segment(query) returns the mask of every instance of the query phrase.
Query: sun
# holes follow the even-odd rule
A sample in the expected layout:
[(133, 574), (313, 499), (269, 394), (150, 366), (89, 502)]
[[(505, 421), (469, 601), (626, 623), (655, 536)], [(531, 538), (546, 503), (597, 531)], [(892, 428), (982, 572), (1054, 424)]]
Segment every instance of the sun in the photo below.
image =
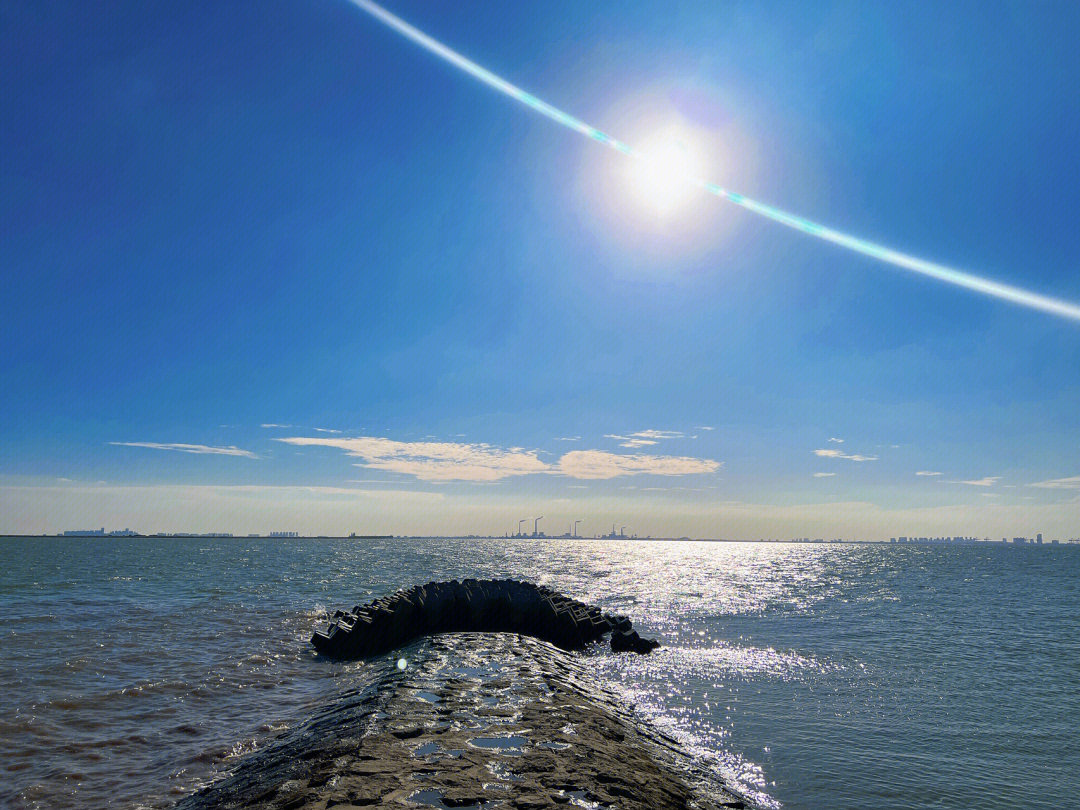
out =
[(662, 220), (671, 219), (681, 214), (694, 199), (702, 195), (697, 183), (704, 174), (705, 165), (700, 152), (689, 135), (673, 127), (655, 133), (634, 146), (639, 156), (628, 161), (628, 180), (632, 197)]
[(623, 273), (631, 267), (667, 275), (696, 272), (671, 260), (677, 257), (702, 256), (710, 254), (739, 228), (740, 217), (728, 216), (703, 187), (713, 182), (738, 188), (752, 188), (755, 144), (729, 123), (708, 118), (697, 106), (688, 112), (701, 112), (696, 118), (676, 106), (672, 89), (666, 85), (629, 95), (615, 101), (603, 116), (606, 131), (621, 133), (627, 148), (580, 151), (580, 178), (575, 189), (575, 199), (585, 203), (581, 213), (588, 213), (612, 247), (617, 248)]

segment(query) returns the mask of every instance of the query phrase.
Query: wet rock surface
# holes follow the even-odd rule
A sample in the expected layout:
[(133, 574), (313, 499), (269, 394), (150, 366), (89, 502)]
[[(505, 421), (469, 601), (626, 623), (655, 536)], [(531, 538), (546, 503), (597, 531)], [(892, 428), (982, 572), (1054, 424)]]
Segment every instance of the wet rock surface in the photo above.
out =
[(231, 775), (178, 804), (184, 810), (251, 808), (320, 810), (333, 807), (540, 808), (550, 807), (621, 808), (646, 810), (736, 808), (746, 806), (711, 774), (698, 769), (669, 738), (636, 722), (616, 696), (600, 687), (588, 673), (588, 657), (572, 656), (545, 642), (516, 634), (437, 635), (403, 651), (404, 670), (394, 669), (366, 689), (349, 693), (264, 749), (244, 759)]
[(316, 630), (310, 641), (320, 653), (335, 658), (361, 658), (385, 653), (424, 635), (453, 632), (511, 632), (533, 636), (567, 650), (579, 650), (610, 632), (612, 650), (648, 653), (660, 645), (657, 641), (640, 637), (627, 617), (605, 614), (599, 609), (533, 583), (508, 579), (496, 580), (464, 579), (418, 585), (346, 611), (337, 610), (326, 632)]

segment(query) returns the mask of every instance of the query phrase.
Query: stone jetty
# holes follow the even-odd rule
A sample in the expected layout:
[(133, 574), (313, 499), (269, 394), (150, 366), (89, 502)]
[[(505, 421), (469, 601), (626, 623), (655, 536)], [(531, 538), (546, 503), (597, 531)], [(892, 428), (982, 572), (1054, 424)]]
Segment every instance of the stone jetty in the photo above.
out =
[(339, 659), (354, 659), (384, 654), (425, 635), (466, 632), (513, 633), (531, 636), (548, 642), (564, 650), (580, 650), (610, 633), (611, 649), (616, 652), (648, 653), (660, 645), (656, 640), (640, 637), (627, 617), (605, 614), (599, 609), (534, 583), (509, 579), (489, 580), (464, 579), (418, 585), (346, 611), (336, 611), (326, 632), (316, 630), (310, 640), (320, 654)]
[(610, 690), (596, 678), (588, 656), (567, 653), (550, 644), (518, 634), (461, 633), (421, 639), (399, 651), (404, 667), (384, 657), (347, 676), (355, 683), (305, 721), (254, 752), (234, 760), (214, 783), (180, 801), (176, 810), (324, 810), (344, 808), (452, 808), (478, 810), (539, 810), (546, 808), (617, 810), (749, 810), (751, 803), (733, 791), (707, 763), (689, 756), (675, 740), (637, 719), (624, 695)]

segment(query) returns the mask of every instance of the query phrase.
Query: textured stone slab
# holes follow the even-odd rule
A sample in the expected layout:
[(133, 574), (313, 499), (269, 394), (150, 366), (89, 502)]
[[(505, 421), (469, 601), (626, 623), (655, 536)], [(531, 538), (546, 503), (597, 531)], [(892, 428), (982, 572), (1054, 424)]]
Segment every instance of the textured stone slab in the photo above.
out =
[(586, 670), (588, 659), (570, 655), (544, 642), (514, 634), (469, 634), (431, 637), (404, 652), (409, 664), (403, 672), (393, 669), (364, 690), (351, 692), (266, 748), (244, 759), (232, 775), (179, 803), (180, 810), (234, 810), (257, 807), (272, 810), (322, 810), (333, 807), (438, 807), (509, 808), (578, 807), (660, 810), (746, 807), (742, 800), (680, 753), (674, 741), (638, 723)]

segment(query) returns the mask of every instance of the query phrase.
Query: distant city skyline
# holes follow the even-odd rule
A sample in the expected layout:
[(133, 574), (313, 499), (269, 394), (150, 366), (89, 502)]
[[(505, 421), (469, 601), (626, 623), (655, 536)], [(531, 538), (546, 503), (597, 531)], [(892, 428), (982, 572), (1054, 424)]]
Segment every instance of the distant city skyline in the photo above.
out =
[[(785, 537), (734, 538), (719, 536), (678, 536), (670, 534), (644, 535), (626, 531), (627, 527), (613, 524), (609, 533), (575, 534), (572, 527), (562, 534), (552, 534), (536, 529), (532, 532), (476, 533), (439, 534), (433, 535), (351, 532), (321, 533), (290, 530), (279, 530), (260, 532), (232, 532), (221, 530), (201, 531), (136, 531), (129, 528), (119, 529), (73, 529), (28, 536), (45, 536), (93, 539), (185, 537), (214, 537), (226, 539), (297, 539), (314, 538), (357, 539), (409, 539), (433, 537), (526, 540), (534, 539), (553, 540), (649, 540), (725, 542), (796, 543), (875, 543), (886, 544), (884, 540), (849, 537), (813, 537), (809, 536)], [(996, 538), (967, 535), (908, 536), (904, 535), (890, 537), (887, 544), (960, 545), (1000, 543), (1043, 545), (1045, 539), (1040, 531), (1032, 537), (1021, 536)], [(1080, 543), (1080, 538), (1056, 538), (1047, 538), (1047, 544)], [(0, 536), (18, 536), (18, 533), (0, 532)]]
[[(102, 529), (65, 530), (57, 533), (29, 536), (43, 536), (93, 539), (185, 537), (192, 538), (211, 537), (225, 539), (352, 539), (359, 540), (382, 539), (414, 539), (431, 537), (526, 540), (617, 540), (717, 542), (793, 543), (826, 544), (861, 543), (886, 544), (885, 541), (856, 538), (791, 537), (787, 538), (764, 537), (744, 540), (721, 537), (697, 537), (666, 535), (650, 535), (640, 536), (635, 533), (616, 532), (614, 526), (609, 534), (550, 534), (543, 532), (518, 534), (506, 532), (501, 535), (474, 533), (450, 535), (366, 534), (357, 532), (330, 534), (307, 533), (302, 531), (281, 531), (237, 533), (221, 531), (198, 532), (184, 531), (169, 532), (161, 531), (137, 532), (129, 528), (112, 530)], [(1002, 537), (999, 542), (996, 538), (971, 536), (894, 536), (889, 538), (888, 544), (901, 545), (962, 545), (983, 544), (1044, 545), (1044, 540), (1041, 532), (1032, 537)], [(1047, 545), (1080, 543), (1080, 538), (1047, 538)]]
[[(0, 178), (5, 294), (1, 296), (0, 509), (10, 532), (39, 533), (102, 525), (159, 530), (422, 534), (507, 533), (526, 515), (544, 515), (553, 532), (581, 518), (594, 534), (625, 524), (641, 535), (866, 537), (967, 535), (1072, 537), (1080, 533), (1080, 326), (879, 265), (704, 196), (673, 194), (667, 174), (634, 172), (623, 155), (570, 133), (403, 40), (343, 0), (296, 4), (152, 7), (124, 0), (107, 16), (75, 3), (13, 11), (11, 43), (4, 49)], [(751, 5), (636, 3), (632, 7), (574, 3), (437, 5), (387, 0), (388, 9), (518, 86), (635, 146), (700, 166), (701, 176), (817, 222), (1060, 300), (1080, 301), (1078, 105), (1067, 103), (1080, 81), (1075, 45), (1080, 5), (1054, 2), (1025, 9), (1021, 26), (1011, 5), (934, 8), (769, 2)]]

